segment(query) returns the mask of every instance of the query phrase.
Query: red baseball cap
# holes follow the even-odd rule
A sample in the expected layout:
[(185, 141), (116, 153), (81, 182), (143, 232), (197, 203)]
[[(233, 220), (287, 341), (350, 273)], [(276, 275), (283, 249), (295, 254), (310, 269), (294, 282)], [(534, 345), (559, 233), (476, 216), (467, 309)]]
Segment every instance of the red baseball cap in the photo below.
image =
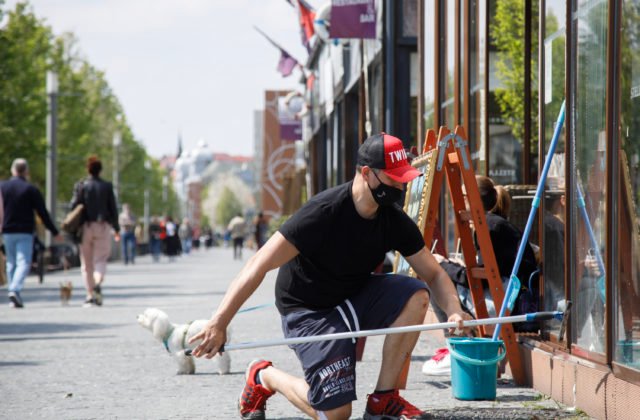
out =
[(406, 183), (423, 174), (408, 163), (406, 151), (401, 140), (383, 132), (367, 138), (363, 144), (359, 147), (358, 154), (358, 165), (365, 166), (380, 170), (392, 179), (398, 182)]

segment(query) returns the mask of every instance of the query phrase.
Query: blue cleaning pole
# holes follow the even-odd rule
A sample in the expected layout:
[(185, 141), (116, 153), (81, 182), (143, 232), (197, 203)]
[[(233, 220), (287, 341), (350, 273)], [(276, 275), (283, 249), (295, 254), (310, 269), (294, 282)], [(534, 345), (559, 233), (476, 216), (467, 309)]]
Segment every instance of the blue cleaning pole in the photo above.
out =
[[(517, 277), (517, 273), (519, 269), (528, 240), (540, 202), (553, 156), (556, 148), (565, 118), (565, 102), (563, 101), (557, 120), (553, 136), (541, 175), (539, 180), (534, 198), (532, 202), (532, 206), (518, 251), (514, 265), (512, 270), (502, 306), (499, 314), (499, 318), (503, 317), (507, 307), (512, 310), (520, 290), (520, 281)], [(502, 324), (498, 323), (495, 328), (492, 340), (496, 342), (499, 338)]]
[(604, 304), (606, 300), (606, 292), (604, 280), (605, 280), (605, 269), (600, 249), (598, 244), (585, 207), (585, 201), (579, 185), (577, 185), (577, 205), (584, 220), (586, 226), (592, 249), (594, 250), (596, 260), (600, 273), (598, 280), (596, 281), (596, 285), (599, 291), (600, 297)]

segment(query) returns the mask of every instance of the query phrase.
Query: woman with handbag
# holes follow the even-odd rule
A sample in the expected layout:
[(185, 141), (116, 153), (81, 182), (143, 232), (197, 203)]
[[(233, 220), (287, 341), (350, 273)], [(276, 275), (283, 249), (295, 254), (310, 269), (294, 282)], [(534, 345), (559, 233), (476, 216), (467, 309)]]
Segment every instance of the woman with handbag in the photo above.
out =
[(111, 252), (111, 232), (115, 230), (115, 240), (119, 241), (119, 230), (117, 206), (112, 184), (100, 178), (100, 173), (103, 167), (97, 156), (90, 156), (87, 162), (87, 168), (89, 176), (75, 185), (72, 199), (70, 205), (71, 210), (82, 204), (83, 212), (82, 234), (80, 245), (81, 270), (87, 292), (84, 307), (101, 306), (103, 299), (101, 287), (105, 278), (107, 261)]

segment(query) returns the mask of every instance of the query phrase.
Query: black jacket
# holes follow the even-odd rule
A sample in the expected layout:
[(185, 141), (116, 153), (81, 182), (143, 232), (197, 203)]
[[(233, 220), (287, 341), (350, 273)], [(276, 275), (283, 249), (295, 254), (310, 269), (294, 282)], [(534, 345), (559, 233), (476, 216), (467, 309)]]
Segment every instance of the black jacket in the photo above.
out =
[(45, 206), (44, 200), (39, 190), (24, 178), (16, 176), (0, 184), (0, 191), (2, 195), (4, 217), (2, 227), (3, 233), (24, 233), (33, 234), (35, 227), (34, 211), (38, 214), (47, 228), (54, 235), (58, 235), (58, 230), (53, 223)]
[(118, 215), (112, 184), (97, 177), (90, 176), (84, 180), (77, 183), (74, 187), (73, 196), (70, 205), (71, 210), (79, 204), (84, 204), (84, 222), (106, 221), (113, 227), (116, 232), (119, 232)]

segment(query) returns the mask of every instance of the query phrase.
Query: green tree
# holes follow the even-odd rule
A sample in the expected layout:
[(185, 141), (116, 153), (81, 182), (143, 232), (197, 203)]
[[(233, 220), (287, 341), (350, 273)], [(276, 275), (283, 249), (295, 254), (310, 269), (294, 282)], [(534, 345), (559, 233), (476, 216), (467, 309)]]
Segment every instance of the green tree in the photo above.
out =
[[(137, 140), (128, 124), (121, 105), (108, 83), (104, 72), (98, 70), (83, 58), (78, 50), (76, 37), (71, 32), (54, 37), (52, 30), (36, 17), (28, 2), (19, 2), (12, 11), (4, 11), (4, 1), (0, 0), (0, 20), (7, 15), (7, 23), (0, 31), (0, 179), (8, 177), (11, 161), (17, 157), (24, 157), (30, 162), (32, 181), (43, 190), (45, 185), (47, 96), (45, 90), (46, 70), (56, 71), (59, 78), (57, 148), (57, 179), (58, 203), (68, 203), (74, 183), (86, 176), (85, 162), (88, 155), (97, 154), (103, 162), (103, 178), (112, 179), (114, 157), (113, 134), (119, 130), (122, 138), (119, 154), (120, 191), (119, 202), (129, 202), (136, 213), (142, 216), (144, 207), (144, 187), (150, 190), (150, 207), (153, 214), (175, 214), (179, 207), (177, 195), (169, 182), (165, 201), (163, 190), (163, 178), (166, 174), (159, 164), (148, 156), (144, 146)], [(151, 161), (151, 169), (145, 169), (145, 161)]]
[(231, 218), (242, 212), (242, 206), (239, 200), (233, 192), (227, 187), (225, 187), (220, 197), (220, 199), (216, 207), (216, 223), (226, 228)]
[(5, 27), (0, 29), (0, 177), (4, 178), (10, 175), (10, 165), (12, 160), (18, 157), (24, 157), (29, 161), (32, 181), (42, 189), (45, 183), (46, 127), (45, 123), (47, 112), (45, 82), (47, 67), (47, 57), (50, 51), (52, 35), (51, 31), (38, 20), (27, 3), (18, 3), (13, 11), (8, 12), (0, 11), (0, 20), (8, 14), (8, 21)]
[[(514, 136), (522, 142), (524, 138), (524, 108), (525, 104), (524, 67), (526, 58), (524, 46), (525, 42), (525, 17), (524, 2), (520, 0), (501, 0), (495, 2), (495, 17), (490, 27), (490, 31), (493, 43), (497, 49), (496, 74), (504, 87), (495, 90), (495, 97), (506, 123), (512, 130)], [(532, 1), (532, 19), (531, 26), (534, 32), (531, 37), (531, 83), (532, 87), (531, 100), (532, 114), (534, 114), (538, 104), (537, 77), (537, 63), (538, 39), (537, 35), (538, 21), (538, 1)], [(537, 155), (537, 129), (536, 125), (537, 118), (532, 118), (531, 141), (531, 152)]]

